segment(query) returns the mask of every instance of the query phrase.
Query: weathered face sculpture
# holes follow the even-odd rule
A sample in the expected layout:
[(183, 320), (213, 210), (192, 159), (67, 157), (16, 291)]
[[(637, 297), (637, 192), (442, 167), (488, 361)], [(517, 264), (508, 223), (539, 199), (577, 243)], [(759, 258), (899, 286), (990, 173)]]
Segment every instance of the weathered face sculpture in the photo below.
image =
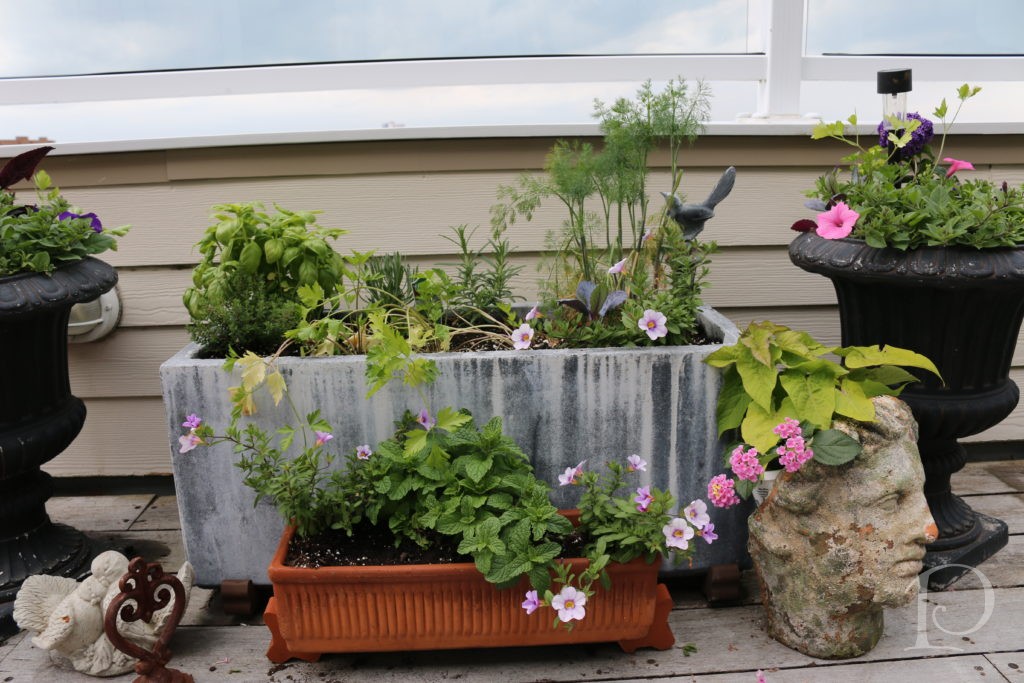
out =
[[(881, 606), (903, 606), (915, 597), (926, 543), (936, 538), (937, 531), (923, 494), (924, 475), (916, 445), (916, 426), (908, 407), (894, 398), (875, 398), (876, 422), (868, 424), (839, 423), (835, 425), (861, 442), (864, 451), (851, 463), (834, 468), (811, 461), (795, 474), (783, 476), (771, 495), (750, 519), (751, 553), (759, 567), (772, 635), (790, 646), (805, 624), (808, 631), (831, 628), (833, 633), (842, 633), (849, 627), (864, 642), (881, 635)], [(866, 636), (860, 631), (877, 621), (877, 636)], [(772, 624), (772, 610), (788, 624)], [(820, 654), (814, 656), (856, 656)]]

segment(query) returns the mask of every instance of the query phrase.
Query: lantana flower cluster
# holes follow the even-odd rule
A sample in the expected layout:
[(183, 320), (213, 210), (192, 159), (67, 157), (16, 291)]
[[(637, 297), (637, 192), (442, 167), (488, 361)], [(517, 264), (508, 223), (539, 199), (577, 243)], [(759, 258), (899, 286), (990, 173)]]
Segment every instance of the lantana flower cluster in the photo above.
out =
[(732, 451), (729, 458), (729, 466), (736, 478), (735, 480), (724, 474), (715, 475), (708, 484), (708, 498), (715, 507), (726, 508), (739, 504), (741, 499), (736, 487), (738, 481), (749, 482), (755, 486), (763, 477), (767, 466), (774, 458), (788, 472), (796, 472), (815, 455), (804, 436), (802, 426), (798, 420), (787, 417), (772, 430), (780, 439), (781, 445), (774, 447), (766, 454), (761, 454), (754, 448), (741, 444)]

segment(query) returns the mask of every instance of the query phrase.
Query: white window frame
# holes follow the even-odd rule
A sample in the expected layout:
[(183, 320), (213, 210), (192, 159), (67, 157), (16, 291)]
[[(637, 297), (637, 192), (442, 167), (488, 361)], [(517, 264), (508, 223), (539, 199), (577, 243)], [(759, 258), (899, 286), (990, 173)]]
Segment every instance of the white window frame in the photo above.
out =
[(358, 89), (378, 89), (461, 85), (540, 84), (655, 80), (662, 81), (682, 75), (697, 76), (709, 81), (745, 81), (758, 83), (757, 109), (752, 118), (783, 122), (803, 114), (800, 98), (801, 84), (810, 81), (871, 81), (876, 70), (891, 68), (913, 68), (915, 81), (1022, 81), (1024, 57), (805, 56), (806, 0), (760, 0), (761, 5), (751, 10), (764, 18), (764, 53), (737, 55), (694, 55), (490, 58), (398, 61), (230, 68), (62, 77), (0, 79), (0, 106), (161, 98)]

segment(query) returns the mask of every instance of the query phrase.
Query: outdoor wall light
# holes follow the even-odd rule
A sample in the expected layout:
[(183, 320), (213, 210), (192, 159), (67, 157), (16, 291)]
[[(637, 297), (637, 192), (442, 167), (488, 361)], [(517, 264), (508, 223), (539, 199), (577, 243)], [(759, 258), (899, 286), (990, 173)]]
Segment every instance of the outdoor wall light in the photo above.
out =
[(74, 343), (95, 341), (104, 338), (116, 328), (120, 320), (121, 314), (121, 304), (117, 286), (93, 300), (77, 304), (71, 308), (68, 326), (68, 341)]

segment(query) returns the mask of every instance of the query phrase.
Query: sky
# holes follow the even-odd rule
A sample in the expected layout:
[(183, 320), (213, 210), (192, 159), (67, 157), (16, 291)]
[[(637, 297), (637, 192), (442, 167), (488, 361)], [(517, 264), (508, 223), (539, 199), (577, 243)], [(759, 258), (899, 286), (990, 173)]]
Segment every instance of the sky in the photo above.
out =
[[(5, 104), (4, 85), (24, 77), (305, 62), (501, 55), (731, 53), (759, 52), (763, 47), (759, 0), (649, 0), (640, 4), (599, 0), (289, 0), (0, 0), (0, 139), (22, 135), (72, 141), (186, 137), (225, 134), (370, 129), (396, 124), (409, 127), (589, 122), (594, 97), (606, 100), (632, 95), (639, 83), (526, 84), (366, 90), (345, 89), (285, 94), (250, 94), (195, 98), (174, 97), (103, 102), (60, 102), (60, 91), (53, 92), (58, 104)], [(808, 12), (807, 52), (987, 52), (1024, 54), (1024, 4), (1018, 0), (986, 0), (986, 13), (960, 0), (929, 0), (929, 12), (914, 11), (902, 21), (889, 1), (859, 0), (854, 15), (849, 0), (811, 0)], [(751, 82), (713, 82), (712, 120), (727, 121), (756, 108), (756, 85)], [(848, 84), (804, 84), (806, 109), (830, 117), (844, 116), (854, 108)], [(1020, 84), (992, 84), (996, 89), (1024, 102)], [(959, 84), (938, 84), (936, 99)], [(915, 95), (931, 98), (933, 93), (915, 84)]]

